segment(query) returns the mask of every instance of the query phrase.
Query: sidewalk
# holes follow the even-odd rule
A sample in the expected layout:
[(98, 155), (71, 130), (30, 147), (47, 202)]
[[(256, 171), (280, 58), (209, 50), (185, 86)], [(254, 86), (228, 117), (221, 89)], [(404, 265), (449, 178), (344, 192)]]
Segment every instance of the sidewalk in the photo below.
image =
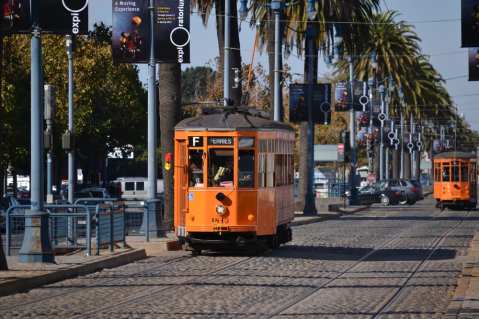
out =
[(462, 274), (458, 281), (454, 296), (449, 305), (446, 318), (461, 318), (459, 319), (479, 318), (479, 232), (476, 232), (468, 250), (468, 254), (465, 258)]
[(27, 291), (34, 288), (82, 275), (96, 272), (105, 268), (112, 268), (124, 265), (147, 257), (144, 249), (120, 248), (111, 253), (107, 250), (102, 250), (100, 256), (85, 256), (84, 250), (75, 254), (59, 256), (55, 257), (55, 264), (32, 263), (31, 264), (21, 263), (18, 260), (18, 256), (7, 257), (9, 271), (0, 271), (0, 296), (4, 296)]

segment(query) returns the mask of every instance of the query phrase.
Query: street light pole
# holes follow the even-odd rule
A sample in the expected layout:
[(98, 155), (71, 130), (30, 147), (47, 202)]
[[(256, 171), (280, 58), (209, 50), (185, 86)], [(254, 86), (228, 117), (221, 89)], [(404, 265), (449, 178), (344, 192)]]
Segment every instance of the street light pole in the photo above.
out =
[(147, 206), (144, 212), (142, 226), (147, 242), (149, 239), (151, 234), (158, 234), (157, 214), (157, 206), (160, 204), (156, 202), (157, 190), (157, 132), (158, 118), (156, 88), (156, 68), (155, 45), (155, 9), (154, 0), (149, 0), (150, 26), (150, 48), (148, 70), (148, 126), (147, 130), (148, 134), (148, 167), (148, 175)]
[(52, 167), (53, 133), (53, 120), (55, 112), (55, 88), (51, 85), (44, 85), (44, 106), (46, 126), (47, 126), (46, 131), (45, 137), (47, 142), (49, 142), (45, 146), (47, 150), (47, 203), (53, 203), (52, 184)]
[(281, 82), (280, 84), (281, 74), (280, 57), (282, 53), (281, 49), (282, 47), (282, 38), (280, 32), (281, 28), (280, 23), (281, 12), (283, 8), (283, 2), (279, 0), (272, 0), (271, 4), (271, 8), (274, 12), (275, 20), (275, 48), (274, 71), (274, 121), (281, 121), (281, 107), (280, 103), (281, 99)]
[(231, 14), (231, 5), (230, 0), (225, 0), (225, 11), (224, 22), (225, 26), (224, 45), (224, 71), (223, 69), (224, 75), (224, 107), (230, 106), (231, 102), (230, 89), (230, 44)]
[(313, 101), (314, 71), (314, 52), (316, 31), (316, 27), (312, 22), (308, 22), (307, 32), (308, 50), (307, 55), (309, 60), (307, 72), (307, 83), (308, 85), (306, 97), (308, 119), (307, 142), (308, 151), (306, 185), (307, 188), (305, 196), (305, 205), (303, 211), (303, 215), (316, 215), (317, 213), (314, 192), (313, 193), (314, 181), (314, 128), (312, 106)]
[(73, 204), (74, 200), (75, 184), (75, 163), (74, 144), (73, 140), (74, 136), (74, 132), (73, 115), (74, 117), (73, 102), (74, 81), (73, 72), (74, 74), (73, 66), (73, 37), (70, 35), (66, 35), (66, 43), (68, 62), (68, 129), (70, 138), (70, 147), (68, 151), (68, 202)]
[[(356, 152), (356, 116), (354, 107), (354, 103), (352, 103), (350, 113), (350, 143), (351, 155), (350, 176), (351, 194), (350, 201), (350, 205), (354, 205), (357, 204), (356, 174), (357, 161)], [(349, 75), (350, 85), (351, 99), (353, 99), (354, 93), (354, 67), (353, 60), (352, 56), (349, 56)]]
[[(379, 165), (380, 181), (384, 180), (384, 120), (381, 120), (380, 132), (380, 136)], [(381, 99), (381, 113), (385, 115), (385, 98), (384, 100), (385, 89), (383, 85), (382, 84), (379, 88), (380, 95)]]
[(50, 245), (48, 215), (44, 210), (44, 176), (43, 172), (44, 168), (43, 148), (44, 142), (43, 129), (44, 111), (42, 103), (43, 79), (42, 72), (41, 31), (39, 27), (38, 8), (34, 2), (32, 2), (32, 9), (33, 29), (31, 41), (31, 157), (30, 164), (31, 170), (30, 174), (31, 190), (31, 209), (25, 212), (25, 231), (22, 246), (19, 253), (19, 261), (28, 263), (39, 262), (49, 263), (54, 262), (54, 256)]

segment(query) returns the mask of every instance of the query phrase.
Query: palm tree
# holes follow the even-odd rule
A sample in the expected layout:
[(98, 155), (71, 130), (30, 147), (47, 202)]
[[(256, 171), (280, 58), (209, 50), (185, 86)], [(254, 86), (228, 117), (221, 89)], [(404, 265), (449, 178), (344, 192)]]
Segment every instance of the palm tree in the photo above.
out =
[[(164, 159), (167, 153), (174, 154), (174, 127), (180, 119), (181, 109), (181, 66), (177, 63), (160, 63), (159, 74), (160, 72), (159, 91), (159, 109), (160, 141), (162, 158)], [(174, 209), (173, 204), (174, 200), (173, 169), (167, 170), (163, 164), (162, 169), (164, 185), (164, 202), (165, 216), (170, 226), (173, 219), (173, 213)]]
[[(289, 53), (294, 46), (298, 54), (305, 56), (304, 64), (305, 80), (312, 79), (313, 84), (317, 82), (319, 51), (320, 50), (325, 54), (329, 54), (331, 48), (334, 44), (333, 38), (334, 32), (334, 24), (331, 22), (336, 22), (342, 27), (345, 37), (345, 43), (348, 48), (353, 47), (355, 42), (362, 33), (364, 28), (362, 22), (367, 21), (375, 10), (379, 9), (379, 0), (364, 0), (352, 1), (330, 0), (319, 0), (314, 2), (316, 14), (313, 20), (308, 20), (307, 0), (303, 0), (286, 8), (285, 13), (285, 18), (286, 24), (284, 30), (286, 52)], [(308, 125), (304, 122), (300, 124), (300, 146), (299, 153), (306, 155), (300, 157), (299, 166), (300, 177), (299, 188), (301, 201), (300, 205), (304, 206), (304, 200), (308, 191), (307, 178), (311, 168), (308, 168), (308, 160), (311, 156), (307, 141), (308, 131)], [(312, 30), (317, 30), (314, 35), (314, 41), (307, 41), (307, 29)], [(309, 70), (313, 70), (313, 74), (309, 74)], [(313, 64), (312, 69), (309, 64)]]
[[(219, 51), (218, 70), (218, 74), (217, 81), (223, 81), (224, 44), (225, 26), (224, 21), (225, 11), (225, 0), (194, 0), (192, 2), (192, 7), (196, 8), (201, 16), (204, 24), (206, 25), (213, 7), (215, 8), (217, 39)], [(235, 69), (242, 70), (242, 61), (240, 47), (238, 23), (237, 0), (226, 0), (226, 1), (230, 1), (231, 13), (231, 22), (230, 31), (231, 29), (230, 56), (231, 66), (230, 75), (233, 75), (232, 70)], [(242, 82), (241, 78), (237, 88), (232, 88), (231, 82), (230, 85), (231, 98), (233, 101), (235, 106), (239, 106), (241, 104), (242, 96)]]
[[(443, 111), (448, 106), (453, 104), (444, 86), (444, 81), (428, 60), (422, 53), (420, 47), (420, 39), (412, 26), (403, 21), (397, 21), (398, 13), (394, 11), (381, 12), (371, 16), (368, 29), (363, 38), (363, 45), (345, 50), (355, 50), (357, 56), (355, 70), (359, 79), (367, 80), (368, 76), (375, 73), (378, 79), (384, 79), (384, 85), (393, 87), (391, 94), (390, 113), (392, 117), (397, 117), (401, 114), (413, 114), (416, 119), (425, 121), (432, 113), (436, 114)], [(348, 71), (347, 61), (340, 61), (338, 65), (338, 73), (344, 77)], [(377, 69), (373, 69), (370, 57), (373, 52), (377, 53)], [(409, 155), (406, 151), (406, 177), (410, 176)], [(397, 175), (399, 160), (393, 160), (393, 176)], [(400, 102), (400, 88), (404, 94), (405, 107)], [(393, 158), (398, 158), (398, 152), (393, 152)], [(390, 83), (390, 78), (395, 83)]]

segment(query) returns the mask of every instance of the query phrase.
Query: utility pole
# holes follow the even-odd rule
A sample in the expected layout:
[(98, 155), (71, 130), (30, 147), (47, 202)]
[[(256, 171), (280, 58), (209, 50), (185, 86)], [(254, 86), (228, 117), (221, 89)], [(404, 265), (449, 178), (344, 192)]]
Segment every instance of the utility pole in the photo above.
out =
[(22, 245), (19, 254), (19, 258), (20, 262), (32, 263), (37, 262), (51, 263), (54, 262), (54, 257), (51, 247), (49, 236), (49, 227), (48, 214), (44, 210), (44, 177), (43, 173), (44, 167), (43, 146), (44, 142), (43, 129), (44, 112), (42, 102), (43, 81), (42, 68), (42, 63), (41, 32), (39, 26), (39, 21), (38, 2), (32, 2), (31, 13), (32, 11), (33, 28), (31, 42), (31, 155), (30, 166), (31, 170), (30, 174), (31, 190), (31, 208), (25, 212), (25, 231)]
[[(356, 116), (354, 106), (352, 102), (350, 113), (350, 139), (351, 155), (350, 176), (351, 194), (350, 201), (350, 205), (354, 205), (357, 204), (356, 174), (357, 161), (356, 154)], [(349, 77), (350, 83), (351, 101), (353, 102), (354, 84), (354, 70), (353, 57), (349, 55)]]
[(74, 126), (73, 119), (74, 113), (73, 106), (74, 76), (73, 54), (74, 38), (70, 35), (66, 35), (66, 43), (68, 62), (68, 134), (69, 138), (68, 161), (68, 202), (72, 204), (74, 203), (74, 197), (76, 176), (75, 171), (75, 157)]
[(404, 105), (404, 95), (402, 91), (402, 89), (399, 90), (400, 106), (400, 128), (401, 132), (400, 145), (400, 179), (404, 179), (404, 150), (405, 142), (404, 144), (405, 139), (404, 130), (404, 119), (402, 109), (403, 111)]
[[(385, 173), (384, 175), (386, 180), (390, 179), (389, 178), (389, 151), (390, 149), (388, 145), (387, 144), (384, 150), (385, 154)], [(391, 121), (389, 121), (389, 95), (385, 100), (385, 111), (386, 117), (388, 120), (388, 122), (391, 123)], [(393, 126), (390, 123), (390, 127), (390, 128), (392, 132)]]
[(411, 114), (410, 119), (410, 142), (413, 146), (411, 149), (411, 179), (415, 179), (416, 177), (416, 152), (414, 148), (415, 125), (414, 120), (414, 116), (415, 115)]
[(141, 227), (145, 234), (146, 241), (149, 241), (151, 233), (158, 235), (157, 213), (159, 209), (157, 199), (157, 143), (157, 137), (158, 115), (157, 107), (156, 84), (156, 67), (155, 44), (155, 4), (154, 0), (149, 0), (150, 36), (150, 48), (148, 68), (148, 138), (148, 177), (147, 206), (145, 210)]
[(283, 2), (280, 0), (272, 0), (271, 4), (271, 8), (274, 12), (275, 20), (275, 48), (274, 71), (274, 121), (282, 121), (281, 116), (281, 105), (280, 105), (282, 90), (280, 81), (282, 72), (280, 63), (282, 51), (282, 38), (280, 32), (281, 28), (280, 23), (280, 19), (283, 8)]

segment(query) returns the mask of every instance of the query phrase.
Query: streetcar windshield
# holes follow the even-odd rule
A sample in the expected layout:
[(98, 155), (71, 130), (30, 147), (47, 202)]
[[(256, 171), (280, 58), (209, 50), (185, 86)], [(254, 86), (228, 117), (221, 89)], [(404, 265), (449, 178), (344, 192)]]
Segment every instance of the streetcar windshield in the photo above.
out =
[(208, 177), (208, 187), (233, 187), (234, 173), (234, 152), (232, 148), (226, 149), (219, 148), (209, 149)]
[(204, 186), (203, 179), (203, 151), (201, 150), (190, 150), (189, 155), (189, 186), (192, 187), (202, 187)]

